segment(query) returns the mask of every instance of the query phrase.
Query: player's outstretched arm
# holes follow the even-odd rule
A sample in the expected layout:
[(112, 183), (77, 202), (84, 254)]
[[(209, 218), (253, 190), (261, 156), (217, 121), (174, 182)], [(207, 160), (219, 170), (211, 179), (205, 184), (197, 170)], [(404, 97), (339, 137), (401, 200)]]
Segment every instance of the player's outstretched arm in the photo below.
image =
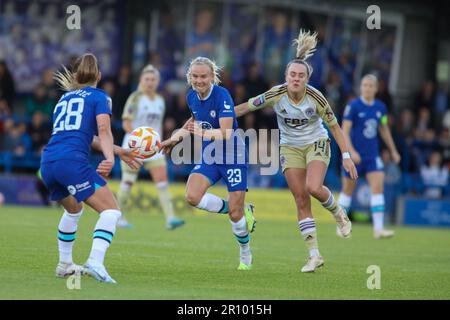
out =
[(239, 117), (244, 115), (252, 111), (249, 107), (248, 101), (244, 103), (240, 104), (234, 107), (234, 109), (236, 117)]
[(167, 154), (171, 151), (174, 146), (183, 140), (183, 138), (190, 134), (188, 130), (188, 126), (192, 123), (194, 123), (194, 118), (190, 117), (185, 123), (180, 130), (178, 130), (169, 138), (161, 142), (161, 146), (160, 150), (163, 154)]
[(392, 158), (393, 161), (397, 164), (400, 162), (401, 158), (400, 154), (398, 152), (394, 142), (389, 128), (387, 124), (381, 124), (379, 127), (380, 136), (386, 144), (391, 154)]
[(351, 179), (355, 180), (358, 176), (356, 168), (350, 156), (349, 149), (343, 132), (339, 125), (340, 124), (335, 124), (331, 126), (330, 125), (329, 129), (340, 149), (342, 154), (343, 164), (344, 169), (350, 174)]
[[(141, 167), (142, 163), (139, 159), (141, 159), (141, 155), (140, 157), (135, 151), (137, 149), (125, 149), (119, 146), (115, 145), (113, 145), (113, 151), (115, 155), (119, 156), (120, 159), (126, 163), (129, 167), (133, 169), (137, 169)], [(102, 152), (102, 150), (99, 138), (96, 136), (94, 136), (91, 146), (93, 148), (98, 151)]]

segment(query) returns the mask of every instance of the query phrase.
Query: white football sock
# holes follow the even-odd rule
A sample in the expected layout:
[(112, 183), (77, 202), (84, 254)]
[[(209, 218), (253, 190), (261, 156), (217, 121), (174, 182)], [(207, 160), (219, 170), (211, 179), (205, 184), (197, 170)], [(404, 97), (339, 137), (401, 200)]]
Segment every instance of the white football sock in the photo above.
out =
[(377, 231), (382, 230), (384, 227), (384, 217), (385, 205), (384, 194), (372, 194), (371, 197), (370, 202), (372, 215), (373, 225), (374, 230)]
[(77, 227), (79, 219), (83, 212), (83, 208), (81, 211), (75, 214), (70, 214), (65, 210), (59, 224), (58, 229), (58, 241), (59, 257), (59, 261), (63, 263), (71, 264), (73, 263), (72, 256), (72, 251), (76, 236)]
[(320, 256), (320, 253), (318, 247), (317, 235), (315, 222), (316, 221), (312, 218), (309, 218), (309, 217), (299, 221), (298, 224), (300, 231), (303, 237), (307, 247), (308, 248), (310, 257), (316, 256)]
[(216, 213), (224, 213), (222, 214), (228, 213), (228, 201), (224, 200), (217, 196), (213, 194), (209, 193), (205, 193), (198, 205), (196, 207), (200, 209)]
[(116, 226), (117, 222), (121, 215), (121, 211), (117, 210), (110, 209), (102, 211), (95, 227), (93, 243), (90, 255), (87, 263), (94, 264), (103, 264), (105, 255), (108, 248), (111, 242), (113, 237), (116, 230)]
[(250, 265), (252, 261), (252, 257), (250, 249), (250, 238), (245, 217), (243, 216), (238, 222), (234, 222), (230, 220), (232, 226), (232, 230), (235, 237), (239, 244), (240, 248), (240, 262), (241, 262), (247, 265)]

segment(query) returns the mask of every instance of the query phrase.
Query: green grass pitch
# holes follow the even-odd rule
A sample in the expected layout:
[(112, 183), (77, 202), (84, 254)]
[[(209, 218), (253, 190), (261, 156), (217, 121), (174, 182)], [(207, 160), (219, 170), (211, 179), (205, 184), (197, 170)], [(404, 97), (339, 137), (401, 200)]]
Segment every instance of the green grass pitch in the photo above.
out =
[[(0, 207), (0, 299), (237, 299), (450, 299), (450, 231), (443, 229), (395, 228), (396, 237), (389, 240), (373, 240), (371, 225), (354, 225), (352, 239), (340, 239), (335, 234), (335, 226), (330, 215), (321, 208), (317, 202), (313, 202), (318, 228), (319, 246), (326, 265), (313, 274), (303, 274), (299, 271), (307, 256), (306, 249), (297, 227), (295, 207), (289, 192), (285, 190), (252, 190), (247, 194), (247, 199), (256, 205), (257, 227), (251, 242), (255, 266), (251, 272), (238, 272), (238, 247), (231, 233), (231, 227), (226, 216), (185, 210), (180, 214), (188, 223), (176, 231), (165, 231), (163, 217), (157, 207), (145, 213), (134, 209), (127, 215), (135, 228), (128, 230), (118, 229), (105, 261), (108, 271), (118, 281), (117, 285), (102, 284), (91, 278), (82, 277), (80, 290), (69, 290), (64, 279), (54, 277), (57, 260), (57, 243), (56, 236), (61, 208)], [(90, 251), (92, 232), (98, 215), (87, 208), (80, 221), (74, 252), (74, 262), (84, 263)], [(381, 289), (369, 290), (366, 282), (370, 275), (366, 271), (369, 265), (378, 265), (381, 271)], [(141, 183), (135, 192), (145, 192), (157, 196), (153, 185)], [(184, 185), (174, 185), (170, 187), (175, 197), (182, 197)], [(227, 194), (223, 188), (217, 187), (212, 191), (221, 195)], [(112, 189), (117, 188), (117, 183), (111, 182)]]

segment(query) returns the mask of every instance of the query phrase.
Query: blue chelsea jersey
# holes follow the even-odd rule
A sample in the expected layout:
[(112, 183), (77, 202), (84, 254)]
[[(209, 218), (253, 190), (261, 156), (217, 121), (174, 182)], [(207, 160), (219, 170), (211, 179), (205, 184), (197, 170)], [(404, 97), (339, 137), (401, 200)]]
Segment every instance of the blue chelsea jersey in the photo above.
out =
[(350, 134), (351, 141), (355, 149), (360, 155), (362, 159), (372, 159), (379, 156), (378, 129), (380, 124), (387, 124), (386, 107), (380, 100), (375, 99), (372, 105), (367, 105), (360, 97), (350, 102), (347, 106), (344, 113), (344, 120), (352, 121), (352, 126)]
[(53, 129), (51, 139), (43, 151), (41, 162), (43, 163), (57, 160), (68, 159), (77, 161), (88, 162), (89, 158), (90, 148), (94, 135), (97, 135), (97, 125), (96, 116), (102, 114), (112, 114), (112, 104), (111, 99), (103, 90), (91, 87), (84, 87), (84, 88), (65, 93), (60, 99), (54, 109), (53, 118)]
[[(187, 94), (187, 103), (193, 117), (197, 123), (201, 124), (202, 128), (207, 130), (220, 128), (220, 118), (224, 118), (229, 117), (233, 118), (233, 130), (238, 129), (238, 126), (234, 110), (234, 103), (227, 89), (217, 85), (213, 85), (209, 94), (205, 99), (200, 99), (196, 91), (191, 88)], [(247, 157), (245, 145), (242, 135), (234, 133), (233, 142), (229, 141), (223, 144), (222, 155), (216, 155), (223, 158), (223, 163), (228, 163), (232, 158), (235, 164), (239, 159), (243, 159), (245, 156), (245, 164), (247, 161)], [(203, 141), (202, 147), (203, 151), (213, 141)]]

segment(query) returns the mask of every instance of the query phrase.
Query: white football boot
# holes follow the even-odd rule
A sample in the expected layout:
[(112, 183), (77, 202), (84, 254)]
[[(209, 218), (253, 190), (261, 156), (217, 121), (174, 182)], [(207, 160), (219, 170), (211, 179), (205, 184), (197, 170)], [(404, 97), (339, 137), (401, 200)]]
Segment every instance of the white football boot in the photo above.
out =
[(117, 282), (111, 277), (109, 275), (106, 270), (104, 266), (100, 264), (94, 264), (86, 263), (83, 267), (83, 274), (86, 274), (92, 277), (101, 282), (110, 283), (116, 284)]
[(324, 264), (324, 259), (320, 256), (311, 256), (313, 257), (309, 257), (307, 263), (302, 267), (301, 272), (306, 273), (313, 272), (318, 268), (323, 266)]
[(348, 217), (346, 212), (344, 208), (341, 207), (341, 210), (334, 216), (336, 220), (336, 234), (341, 237), (345, 238), (349, 238), (351, 235), (352, 228), (352, 224)]
[(74, 274), (82, 274), (83, 268), (82, 266), (74, 264), (75, 263), (70, 264), (59, 262), (56, 268), (56, 272), (55, 273), (57, 277), (64, 278)]
[(375, 239), (390, 238), (394, 236), (395, 232), (392, 230), (382, 229), (380, 230), (375, 230), (374, 233), (374, 237)]

